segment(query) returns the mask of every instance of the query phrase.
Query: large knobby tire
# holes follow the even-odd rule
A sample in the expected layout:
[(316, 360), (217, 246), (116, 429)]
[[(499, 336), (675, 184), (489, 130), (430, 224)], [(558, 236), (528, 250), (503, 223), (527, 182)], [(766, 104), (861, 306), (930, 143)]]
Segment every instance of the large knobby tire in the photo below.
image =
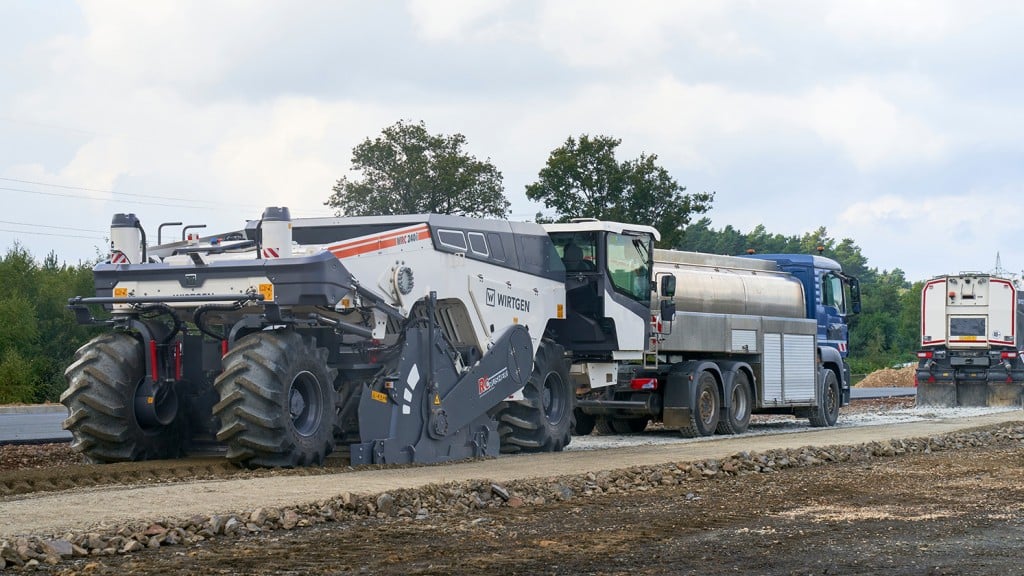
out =
[(752, 411), (752, 394), (747, 374), (741, 370), (736, 372), (731, 385), (731, 389), (727, 393), (730, 400), (730, 406), (723, 409), (716, 430), (720, 434), (742, 434), (748, 429)]
[(534, 358), (533, 370), (523, 390), (524, 400), (507, 402), (497, 415), (501, 452), (506, 453), (560, 451), (570, 443), (574, 417), (575, 393), (564, 358), (564, 348), (551, 340), (543, 340)]
[(834, 371), (826, 369), (819, 406), (812, 409), (808, 417), (811, 427), (830, 427), (835, 425), (837, 421), (839, 413), (841, 401), (840, 390), (838, 381)]
[(719, 420), (721, 403), (716, 377), (710, 372), (705, 370), (700, 372), (695, 382), (694, 399), (688, 424), (680, 429), (680, 433), (685, 437), (709, 436), (715, 433)]
[(265, 331), (248, 335), (238, 341), (223, 359), (223, 370), (213, 383), (221, 399), (213, 408), (213, 414), (221, 419), (217, 439), (228, 446), (227, 459), (248, 467), (292, 467), (322, 464), (335, 445), (334, 437), (337, 399), (334, 382), (337, 372), (327, 367), (328, 350), (317, 347), (314, 340), (292, 331)]
[(170, 395), (158, 409), (169, 409), (168, 424), (142, 423), (135, 415), (135, 394), (146, 377), (142, 343), (131, 334), (118, 332), (101, 334), (77, 350), (73, 363), (64, 371), (68, 387), (61, 397), (61, 402), (69, 409), (69, 415), (61, 425), (73, 435), (72, 448), (82, 453), (90, 462), (99, 463), (174, 458), (182, 456), (184, 443), (184, 417), (177, 413), (176, 399)]

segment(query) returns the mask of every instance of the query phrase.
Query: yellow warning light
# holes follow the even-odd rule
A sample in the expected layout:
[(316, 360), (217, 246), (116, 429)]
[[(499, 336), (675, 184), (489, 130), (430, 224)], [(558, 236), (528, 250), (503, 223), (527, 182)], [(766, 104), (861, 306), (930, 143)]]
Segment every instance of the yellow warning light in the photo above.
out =
[(259, 293), (264, 296), (264, 301), (273, 301), (274, 297), (274, 289), (273, 284), (269, 283), (261, 283), (258, 287)]
[(435, 393), (433, 404), (436, 406), (440, 406), (441, 404), (440, 398), (438, 394)]
[(519, 320), (518, 317), (513, 317), (512, 320), (513, 324), (519, 324)]
[(128, 288), (119, 287), (114, 289), (114, 297), (119, 298), (123, 298), (128, 296)]
[(154, 397), (152, 396), (147, 396), (146, 398), (147, 404), (154, 404)]
[(556, 308), (556, 318), (561, 319), (565, 318), (564, 317), (564, 305), (562, 304), (558, 304)]

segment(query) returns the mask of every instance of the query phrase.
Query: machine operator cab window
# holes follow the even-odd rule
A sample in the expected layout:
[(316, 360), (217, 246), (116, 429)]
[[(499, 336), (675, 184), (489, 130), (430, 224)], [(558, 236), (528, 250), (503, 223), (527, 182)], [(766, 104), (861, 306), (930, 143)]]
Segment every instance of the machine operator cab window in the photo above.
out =
[(649, 303), (651, 299), (651, 287), (649, 266), (651, 261), (651, 247), (652, 239), (646, 235), (636, 235), (615, 233), (609, 232), (606, 237), (607, 267), (612, 283), (617, 291), (639, 302)]
[(567, 273), (596, 271), (597, 244), (595, 232), (578, 232), (556, 240), (556, 249), (561, 257)]

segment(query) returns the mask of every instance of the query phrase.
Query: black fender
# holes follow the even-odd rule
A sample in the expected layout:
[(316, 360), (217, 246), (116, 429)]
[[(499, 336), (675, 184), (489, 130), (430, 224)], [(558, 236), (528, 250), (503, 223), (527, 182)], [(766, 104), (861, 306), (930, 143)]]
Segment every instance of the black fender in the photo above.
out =
[(701, 372), (706, 370), (712, 372), (716, 377), (719, 387), (719, 395), (722, 395), (723, 374), (717, 363), (709, 360), (692, 360), (673, 365), (668, 371), (664, 393), (664, 408), (691, 408), (694, 403), (694, 388), (692, 384), (696, 376)]
[(752, 368), (748, 363), (741, 361), (719, 361), (717, 364), (721, 371), (719, 380), (721, 385), (722, 405), (723, 409), (730, 408), (732, 395), (724, 392), (731, 391), (733, 381), (737, 373), (742, 370), (746, 373), (749, 381), (753, 387), (751, 391), (753, 401), (756, 405), (757, 395), (757, 384), (754, 377), (754, 372)]
[(819, 367), (818, 380), (819, 383), (824, 381), (824, 375), (823, 370), (829, 369), (836, 373), (839, 382), (842, 399), (841, 406), (849, 405), (851, 395), (850, 388), (851, 375), (849, 366), (844, 360), (837, 349), (830, 346), (818, 346), (818, 355), (820, 363)]

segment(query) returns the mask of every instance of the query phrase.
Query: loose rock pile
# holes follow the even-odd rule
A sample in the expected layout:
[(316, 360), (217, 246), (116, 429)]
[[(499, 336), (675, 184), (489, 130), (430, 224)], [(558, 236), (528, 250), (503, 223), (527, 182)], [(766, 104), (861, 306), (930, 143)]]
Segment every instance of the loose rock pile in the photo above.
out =
[(916, 366), (908, 366), (901, 368), (886, 368), (875, 371), (869, 374), (863, 379), (856, 383), (855, 387), (862, 388), (893, 387), (913, 387), (915, 384), (915, 378)]
[(1003, 426), (938, 436), (870, 443), (853, 446), (808, 447), (762, 452), (741, 452), (727, 458), (638, 467), (537, 480), (517, 481), (501, 484), (485, 480), (436, 485), (376, 494), (346, 494), (307, 505), (283, 508), (262, 508), (224, 515), (200, 515), (185, 519), (167, 519), (116, 526), (101, 526), (87, 533), (42, 537), (26, 537), (0, 542), (0, 569), (34, 569), (42, 564), (55, 565), (67, 560), (116, 555), (169, 546), (189, 546), (209, 539), (241, 536), (279, 530), (287, 530), (330, 522), (344, 523), (369, 518), (416, 522), (470, 515), (475, 511), (489, 508), (535, 506), (603, 494), (628, 493), (701, 482), (720, 477), (772, 473), (789, 468), (813, 466), (836, 462), (855, 462), (1010, 442), (1024, 442), (1024, 425)]

